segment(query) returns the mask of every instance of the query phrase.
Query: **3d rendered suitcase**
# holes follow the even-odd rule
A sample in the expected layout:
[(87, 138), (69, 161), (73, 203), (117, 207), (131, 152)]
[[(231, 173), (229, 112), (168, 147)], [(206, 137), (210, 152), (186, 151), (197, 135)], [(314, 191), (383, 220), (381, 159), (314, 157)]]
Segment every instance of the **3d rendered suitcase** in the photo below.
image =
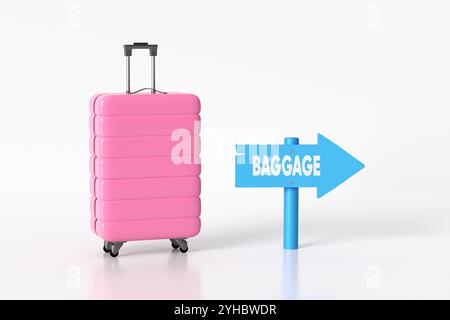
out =
[[(158, 46), (145, 43), (135, 43), (124, 47), (127, 70), (127, 89), (125, 94), (98, 94), (92, 97), (90, 103), (90, 114), (91, 224), (92, 231), (105, 240), (103, 250), (115, 258), (126, 241), (158, 239), (170, 239), (173, 248), (186, 252), (188, 248), (186, 239), (197, 235), (200, 230), (200, 138), (200, 101), (196, 95), (181, 93), (168, 93), (157, 91), (155, 87), (155, 58)], [(150, 93), (142, 93), (143, 89), (132, 93), (130, 89), (130, 59), (133, 49), (149, 49), (152, 64), (151, 84)]]

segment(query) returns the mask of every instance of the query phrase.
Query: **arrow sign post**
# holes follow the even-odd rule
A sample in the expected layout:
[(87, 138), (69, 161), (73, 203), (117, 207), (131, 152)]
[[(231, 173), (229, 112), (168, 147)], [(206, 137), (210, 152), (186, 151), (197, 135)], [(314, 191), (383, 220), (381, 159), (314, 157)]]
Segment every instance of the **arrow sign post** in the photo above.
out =
[(362, 169), (364, 165), (344, 150), (322, 135), (318, 133), (318, 143), (314, 145), (310, 144), (301, 145), (298, 138), (285, 138), (285, 143), (281, 145), (236, 145), (235, 187), (284, 187), (284, 249), (298, 249), (298, 187), (317, 187), (317, 197), (322, 197)]

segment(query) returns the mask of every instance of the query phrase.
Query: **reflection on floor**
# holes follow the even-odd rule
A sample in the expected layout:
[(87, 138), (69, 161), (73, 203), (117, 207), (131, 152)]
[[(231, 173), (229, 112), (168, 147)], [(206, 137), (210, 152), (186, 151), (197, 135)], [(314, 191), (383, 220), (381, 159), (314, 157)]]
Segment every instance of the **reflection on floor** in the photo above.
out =
[(103, 255), (103, 265), (97, 268), (93, 274), (92, 285), (92, 298), (99, 299), (197, 299), (201, 298), (201, 277), (195, 269), (189, 265), (189, 255), (180, 253), (175, 250), (167, 254), (166, 260), (152, 263), (151, 260), (146, 263), (138, 264), (127, 263), (127, 257), (113, 258), (107, 255)]

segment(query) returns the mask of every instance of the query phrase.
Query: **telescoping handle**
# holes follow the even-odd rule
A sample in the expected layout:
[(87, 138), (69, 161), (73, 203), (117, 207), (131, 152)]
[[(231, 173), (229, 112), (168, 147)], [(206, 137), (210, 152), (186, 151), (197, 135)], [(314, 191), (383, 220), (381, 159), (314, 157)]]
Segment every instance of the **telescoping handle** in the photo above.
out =
[(150, 44), (141, 42), (136, 42), (130, 45), (124, 45), (124, 54), (126, 58), (126, 93), (131, 95), (130, 74), (130, 58), (132, 54), (133, 49), (148, 49), (151, 57), (151, 92), (152, 94), (156, 93), (155, 74), (155, 58), (157, 55), (157, 45)]

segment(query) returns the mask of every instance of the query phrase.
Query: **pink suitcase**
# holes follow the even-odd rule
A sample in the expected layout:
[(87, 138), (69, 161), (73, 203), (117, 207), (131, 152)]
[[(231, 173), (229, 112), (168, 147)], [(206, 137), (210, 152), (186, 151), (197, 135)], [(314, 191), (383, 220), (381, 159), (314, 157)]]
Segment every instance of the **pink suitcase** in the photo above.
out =
[[(188, 249), (186, 239), (197, 235), (200, 230), (200, 136), (200, 102), (197, 96), (191, 94), (159, 92), (155, 88), (155, 57), (157, 53), (157, 45), (149, 45), (145, 42), (124, 46), (127, 68), (127, 89), (125, 94), (98, 94), (92, 97), (90, 103), (90, 136), (91, 205), (91, 229), (104, 240), (103, 250), (115, 258), (125, 242), (135, 240), (170, 239), (173, 248), (185, 253)], [(140, 93), (143, 89), (132, 93), (130, 89), (130, 59), (133, 49), (149, 49), (152, 63), (152, 84), (149, 93)]]

